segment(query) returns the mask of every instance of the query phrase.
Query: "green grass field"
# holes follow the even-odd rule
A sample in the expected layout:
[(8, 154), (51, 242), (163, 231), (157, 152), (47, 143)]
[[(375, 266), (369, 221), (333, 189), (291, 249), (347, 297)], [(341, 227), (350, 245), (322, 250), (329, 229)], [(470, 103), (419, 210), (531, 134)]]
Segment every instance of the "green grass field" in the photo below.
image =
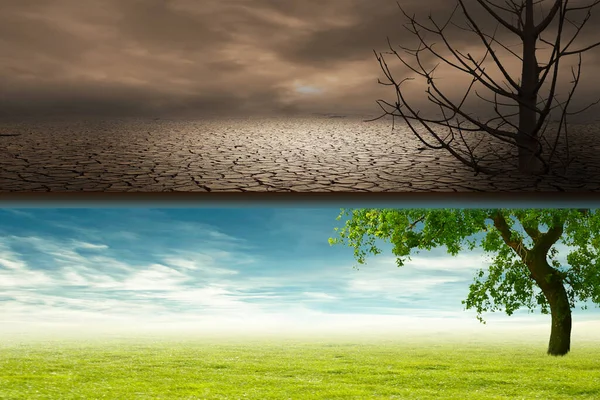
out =
[(543, 344), (528, 345), (486, 344), (417, 342), (403, 343), (389, 341), (363, 342), (304, 341), (280, 340), (269, 342), (252, 341), (150, 340), (129, 340), (95, 341), (61, 341), (6, 343), (0, 346), (0, 399), (462, 399), (600, 399), (600, 347), (598, 343), (578, 344), (568, 356), (560, 358), (546, 356)]

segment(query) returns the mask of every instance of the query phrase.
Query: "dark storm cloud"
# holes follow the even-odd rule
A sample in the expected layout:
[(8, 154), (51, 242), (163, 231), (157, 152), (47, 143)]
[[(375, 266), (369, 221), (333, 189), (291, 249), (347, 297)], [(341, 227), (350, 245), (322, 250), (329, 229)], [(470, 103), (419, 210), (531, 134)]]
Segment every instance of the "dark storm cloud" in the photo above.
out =
[[(394, 0), (383, 0), (155, 0), (56, 0), (49, 2), (34, 0), (0, 0), (0, 106), (0, 115), (56, 115), (156, 116), (179, 113), (187, 115), (256, 113), (319, 112), (375, 114), (380, 111), (374, 101), (379, 98), (393, 99), (393, 91), (377, 84), (377, 78), (383, 77), (372, 51), (387, 51), (386, 36), (395, 44), (413, 45), (414, 39), (402, 27), (404, 20)], [(454, 1), (441, 0), (401, 1), (402, 8), (426, 22), (429, 14), (442, 23), (454, 7)], [(586, 101), (597, 91), (594, 76), (600, 64), (599, 50), (584, 56), (584, 86), (579, 97)], [(452, 34), (452, 44), (459, 49), (475, 52), (479, 44), (474, 36), (458, 30)], [(597, 39), (599, 6), (595, 16), (590, 22), (579, 43), (590, 43)], [(481, 8), (472, 0), (467, 2), (475, 17), (486, 29), (494, 26)], [(500, 29), (498, 39), (510, 44), (516, 41), (513, 34)], [(451, 73), (444, 78), (453, 85), (449, 90), (461, 88)], [(408, 73), (397, 65), (392, 68), (401, 76)], [(422, 91), (423, 87), (416, 84), (409, 90)], [(519, 66), (513, 61), (506, 60), (509, 68)]]

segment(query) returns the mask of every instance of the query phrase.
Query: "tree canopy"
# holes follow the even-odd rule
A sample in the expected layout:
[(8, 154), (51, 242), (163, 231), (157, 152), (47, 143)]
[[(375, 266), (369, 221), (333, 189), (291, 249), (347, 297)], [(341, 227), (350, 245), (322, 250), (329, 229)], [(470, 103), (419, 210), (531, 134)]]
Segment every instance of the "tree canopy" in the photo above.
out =
[[(533, 311), (539, 308), (542, 313), (551, 313), (553, 319), (550, 354), (565, 354), (569, 351), (570, 339), (564, 344), (552, 346), (553, 339), (565, 341), (564, 334), (570, 337), (571, 311), (578, 301), (600, 304), (600, 215), (596, 210), (582, 209), (360, 209), (342, 210), (337, 220), (345, 219), (345, 226), (336, 229), (338, 237), (329, 239), (331, 244), (346, 244), (354, 249), (354, 256), (359, 264), (364, 264), (368, 255), (382, 253), (377, 239), (390, 243), (399, 268), (416, 252), (444, 246), (451, 255), (480, 248), (492, 257), (489, 269), (476, 272), (467, 297), (463, 302), (467, 309), (476, 309), (479, 320), (483, 322), (482, 313), (503, 310), (509, 315), (523, 306)], [(559, 262), (558, 242), (567, 247), (566, 265)]]

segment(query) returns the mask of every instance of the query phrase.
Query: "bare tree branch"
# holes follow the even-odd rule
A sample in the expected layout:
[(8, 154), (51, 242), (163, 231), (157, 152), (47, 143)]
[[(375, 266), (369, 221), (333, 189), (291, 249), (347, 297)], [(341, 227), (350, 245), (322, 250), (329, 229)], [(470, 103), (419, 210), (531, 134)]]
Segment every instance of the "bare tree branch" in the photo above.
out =
[[(514, 33), (519, 37), (523, 37), (523, 31), (515, 27), (503, 19), (483, 0), (477, 0), (477, 2), (485, 8), (488, 13), (496, 19), (500, 23), (509, 30)], [(464, 3), (463, 0), (458, 0), (462, 7), (464, 7)]]
[[(569, 163), (567, 117), (574, 114), (568, 109), (581, 77), (582, 54), (600, 45), (595, 43), (572, 50), (576, 40), (591, 17), (591, 9), (600, 4), (600, 0), (595, 0), (586, 6), (569, 6), (569, 0), (554, 0), (546, 14), (541, 8), (542, 0), (505, 0), (502, 5), (489, 0), (476, 1), (497, 23), (492, 33), (486, 32), (483, 25), (467, 7), (464, 0), (459, 0), (446, 21), (440, 23), (429, 15), (427, 24), (418, 21), (415, 15), (410, 15), (397, 3), (407, 22), (405, 29), (418, 40), (415, 48), (398, 46), (402, 53), (394, 49), (388, 37), (389, 54), (394, 56), (412, 75), (398, 81), (394, 79), (383, 53), (374, 53), (386, 80), (380, 84), (394, 87), (397, 99), (392, 103), (381, 99), (376, 102), (385, 114), (369, 121), (388, 115), (401, 118), (417, 138), (428, 148), (445, 150), (465, 165), (478, 172), (495, 174), (499, 171), (485, 164), (492, 158), (506, 166), (513, 156), (481, 151), (482, 145), (493, 139), (499, 144), (505, 143), (518, 151), (519, 169), (526, 173), (548, 173), (551, 168), (551, 162), (560, 144), (559, 138), (564, 137), (567, 155), (566, 167)], [(471, 78), (460, 98), (452, 99), (441, 87), (435, 74), (440, 66), (453, 68)], [(416, 78), (422, 78), (427, 85), (425, 92), (428, 101), (440, 111), (438, 116), (427, 116), (408, 101), (404, 85)], [(580, 57), (577, 68), (572, 70), (573, 82), (564, 101), (557, 96), (561, 58), (573, 55)], [(453, 29), (473, 34), (482, 45), (483, 54), (480, 58), (451, 44), (450, 35)], [(521, 40), (522, 55), (518, 54), (507, 44), (497, 39), (498, 29), (505, 29), (517, 35)], [(479, 99), (481, 104), (489, 105), (493, 114), (489, 118), (476, 115), (467, 110), (471, 97)], [(522, 64), (521, 76), (513, 76), (506, 67), (506, 60), (501, 58), (500, 51), (505, 51)], [(538, 62), (536, 41), (552, 46), (552, 50), (546, 62)], [(555, 110), (559, 110), (558, 131), (550, 141), (545, 135)], [(568, 14), (585, 10), (585, 16), (578, 22), (573, 21)], [(552, 40), (540, 37), (552, 26), (556, 33)], [(534, 7), (539, 5), (542, 15), (538, 23), (534, 22)], [(569, 38), (563, 38), (566, 24), (575, 27)], [(507, 13), (517, 20), (516, 26), (498, 13)], [(429, 39), (432, 35), (441, 41), (441, 50)], [(466, 26), (454, 22), (460, 11)], [(479, 86), (490, 92), (491, 96), (485, 96), (480, 93)], [(579, 111), (581, 112), (598, 103), (600, 99)], [(483, 134), (476, 138), (472, 134)]]

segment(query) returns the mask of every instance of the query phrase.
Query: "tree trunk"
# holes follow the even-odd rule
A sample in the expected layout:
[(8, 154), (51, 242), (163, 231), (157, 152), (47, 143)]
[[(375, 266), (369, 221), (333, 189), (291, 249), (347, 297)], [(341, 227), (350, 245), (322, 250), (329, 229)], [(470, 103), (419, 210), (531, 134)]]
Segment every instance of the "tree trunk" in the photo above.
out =
[[(551, 331), (547, 354), (555, 356), (562, 356), (567, 354), (570, 350), (572, 320), (571, 307), (561, 274), (558, 270), (549, 265), (547, 258), (548, 249), (555, 241), (551, 243), (541, 243), (546, 238), (542, 238), (535, 244), (534, 248), (528, 251), (524, 260), (531, 274), (531, 276), (541, 290), (547, 301), (550, 307), (551, 319)], [(549, 232), (556, 227), (551, 227), (548, 232)]]
[[(534, 110), (529, 108), (525, 105), (521, 104), (519, 107), (519, 129), (517, 133), (516, 140), (518, 147), (518, 151), (519, 171), (528, 174), (542, 174), (546, 172), (543, 163), (536, 155), (539, 148), (539, 142), (535, 128), (537, 122), (536, 118), (536, 114)], [(528, 103), (531, 107), (535, 107), (535, 100), (531, 100), (521, 99)]]
[(565, 288), (562, 280), (558, 273), (550, 267), (544, 257), (541, 261), (540, 259), (533, 265), (533, 278), (541, 289), (550, 306), (551, 318), (551, 333), (547, 353), (554, 356), (562, 356), (567, 354), (570, 350), (572, 319), (571, 308)]
[(539, 73), (536, 55), (536, 43), (537, 39), (535, 31), (535, 26), (533, 18), (533, 0), (527, 0), (526, 7), (526, 15), (524, 27), (521, 85), (521, 89), (518, 95), (519, 99), (519, 122), (518, 131), (516, 135), (516, 140), (518, 147), (519, 170), (524, 173), (531, 174), (542, 174), (546, 172), (543, 164), (536, 154), (539, 148), (539, 144), (538, 131), (536, 130), (537, 120), (537, 114), (535, 110), (537, 104), (538, 92), (537, 87), (539, 80)]
[(550, 339), (547, 353), (550, 355), (559, 356), (565, 355), (570, 351), (570, 347), (572, 323), (571, 310), (564, 287), (560, 283), (560, 287), (551, 295), (547, 298), (550, 304), (552, 325)]

